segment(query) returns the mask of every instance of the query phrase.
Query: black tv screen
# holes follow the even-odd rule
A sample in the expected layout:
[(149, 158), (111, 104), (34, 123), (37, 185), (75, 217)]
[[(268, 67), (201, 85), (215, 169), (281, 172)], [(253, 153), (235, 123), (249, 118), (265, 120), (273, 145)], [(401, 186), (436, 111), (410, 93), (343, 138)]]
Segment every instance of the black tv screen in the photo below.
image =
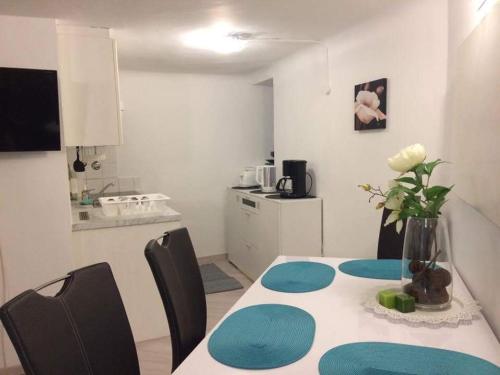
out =
[(12, 68), (6, 68), (0, 67), (0, 151), (48, 151), (61, 149), (58, 93), (57, 70), (47, 70)]

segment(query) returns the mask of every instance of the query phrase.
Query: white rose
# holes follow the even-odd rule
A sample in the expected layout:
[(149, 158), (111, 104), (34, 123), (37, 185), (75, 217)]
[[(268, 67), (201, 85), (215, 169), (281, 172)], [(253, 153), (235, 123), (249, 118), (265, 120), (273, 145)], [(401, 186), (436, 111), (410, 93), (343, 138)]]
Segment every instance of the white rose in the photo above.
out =
[(399, 152), (399, 153), (388, 159), (388, 164), (390, 168), (398, 172), (405, 173), (417, 165), (421, 163), (425, 160), (426, 156), (426, 151), (424, 147), (418, 143), (413, 145), (409, 146)]

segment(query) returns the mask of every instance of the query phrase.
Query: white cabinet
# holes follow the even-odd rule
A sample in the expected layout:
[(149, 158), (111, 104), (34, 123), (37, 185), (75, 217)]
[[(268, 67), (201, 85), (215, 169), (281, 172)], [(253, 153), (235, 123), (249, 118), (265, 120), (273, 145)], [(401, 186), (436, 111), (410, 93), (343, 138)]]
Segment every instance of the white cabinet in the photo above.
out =
[(265, 198), (265, 196), (228, 188), (226, 208), (226, 249), (228, 253), (228, 259), (250, 278), (254, 280), (267, 268), (278, 255), (322, 256), (322, 201), (318, 198), (290, 200), (276, 200)]
[(116, 42), (109, 37), (109, 30), (103, 29), (62, 26), (58, 26), (58, 45), (59, 65), (58, 69), (62, 120), (64, 128), (65, 146), (84, 146), (117, 145), (122, 144), (122, 132), (118, 78)]
[(143, 341), (169, 335), (168, 323), (160, 296), (152, 274), (144, 254), (144, 250), (148, 241), (159, 236), (163, 233), (181, 227), (181, 221), (170, 222), (76, 231), (72, 232), (72, 246), (75, 268), (78, 268), (101, 262), (109, 263), (121, 295), (134, 337), (135, 341)]

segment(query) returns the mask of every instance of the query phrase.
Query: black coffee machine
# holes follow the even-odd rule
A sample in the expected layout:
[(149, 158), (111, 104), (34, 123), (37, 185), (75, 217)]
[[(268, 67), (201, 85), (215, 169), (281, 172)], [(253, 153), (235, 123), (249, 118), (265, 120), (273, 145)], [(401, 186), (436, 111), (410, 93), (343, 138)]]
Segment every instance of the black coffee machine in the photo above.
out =
[[(306, 160), (283, 160), (282, 164), (283, 166), (283, 177), (277, 183), (276, 188), (282, 198), (302, 198), (306, 196), (308, 192), (306, 189)], [(285, 187), (286, 183), (290, 180), (291, 182), (291, 188), (287, 189)]]

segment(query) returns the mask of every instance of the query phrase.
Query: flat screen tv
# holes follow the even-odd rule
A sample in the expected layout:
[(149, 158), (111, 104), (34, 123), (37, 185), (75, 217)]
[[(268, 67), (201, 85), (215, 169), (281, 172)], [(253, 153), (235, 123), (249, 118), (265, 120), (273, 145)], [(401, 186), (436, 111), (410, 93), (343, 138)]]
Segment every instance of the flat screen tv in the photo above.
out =
[(58, 93), (57, 70), (47, 70), (12, 68), (0, 67), (0, 151), (48, 151), (61, 149)]

